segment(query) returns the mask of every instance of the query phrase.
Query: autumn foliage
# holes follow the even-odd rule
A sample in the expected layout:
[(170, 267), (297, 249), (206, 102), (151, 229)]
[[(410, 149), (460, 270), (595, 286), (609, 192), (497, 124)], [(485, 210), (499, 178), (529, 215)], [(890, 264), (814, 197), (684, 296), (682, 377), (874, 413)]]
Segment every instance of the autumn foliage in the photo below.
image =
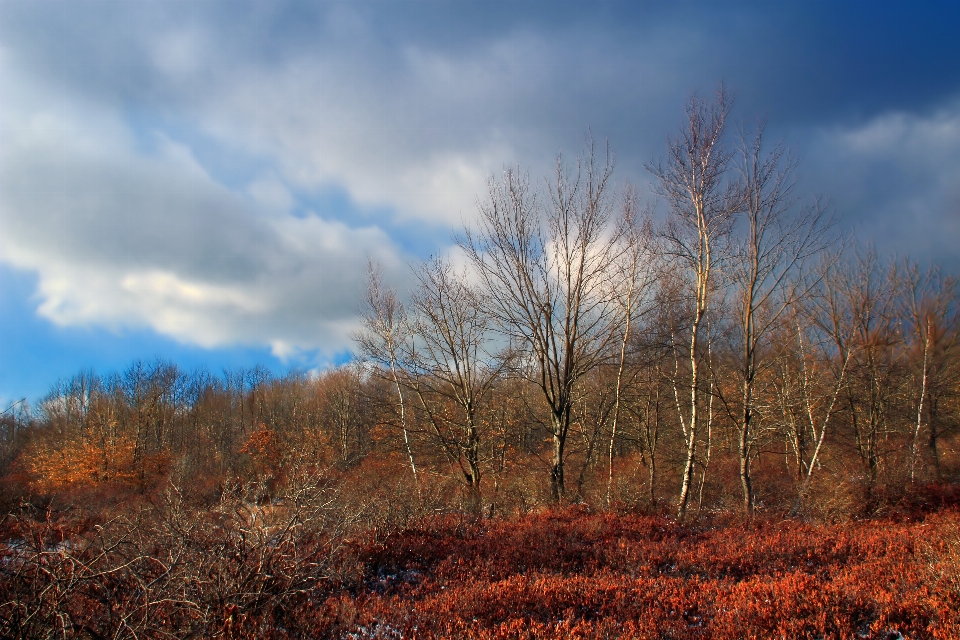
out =
[(134, 443), (125, 439), (108, 443), (78, 442), (53, 450), (41, 447), (36, 447), (22, 457), (23, 470), (28, 476), (37, 490), (41, 492), (53, 492), (74, 486), (80, 486), (104, 483), (132, 483), (136, 476), (134, 465)]
[[(83, 535), (67, 546), (54, 527), (7, 521), (26, 542), (3, 553), (3, 635), (30, 635), (43, 628), (71, 637), (191, 635), (230, 637), (439, 638), (764, 638), (769, 637), (960, 638), (960, 513), (955, 506), (928, 516), (826, 525), (771, 519), (749, 523), (720, 518), (689, 526), (658, 516), (590, 512), (583, 508), (545, 511), (516, 518), (467, 520), (457, 515), (429, 517), (384, 536), (373, 530), (338, 538), (346, 530), (291, 526), (290, 513), (246, 512), (234, 519), (219, 507), (194, 522), (195, 529), (178, 531), (170, 522), (156, 526), (150, 537), (162, 547), (151, 547), (133, 524)], [(164, 549), (176, 549), (192, 562), (173, 562)]]
[(659, 517), (590, 514), (576, 509), (528, 516), (518, 520), (466, 525), (449, 520), (402, 532), (364, 551), (369, 574), (366, 590), (329, 598), (310, 625), (335, 635), (359, 628), (411, 637), (542, 638), (595, 637), (852, 637), (887, 637), (896, 632), (911, 637), (956, 638), (960, 632), (960, 577), (957, 573), (958, 515), (955, 511), (913, 523), (875, 522), (843, 526), (814, 526), (794, 521), (755, 522), (747, 533), (736, 523), (684, 527)]

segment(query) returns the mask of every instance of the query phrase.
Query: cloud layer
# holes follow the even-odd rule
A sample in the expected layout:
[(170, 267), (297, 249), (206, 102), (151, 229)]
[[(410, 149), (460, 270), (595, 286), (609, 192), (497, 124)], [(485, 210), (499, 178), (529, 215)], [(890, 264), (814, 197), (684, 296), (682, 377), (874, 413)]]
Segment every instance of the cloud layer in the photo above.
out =
[(150, 328), (181, 341), (211, 347), (233, 344), (269, 345), (280, 357), (304, 349), (321, 349), (329, 354), (344, 348), (355, 325), (367, 259), (377, 260), (396, 274), (403, 264), (402, 253), (386, 233), (371, 224), (350, 226), (308, 211), (296, 216), (291, 212), (293, 200), (281, 182), (263, 175), (243, 189), (230, 189), (210, 176), (187, 147), (155, 131), (150, 153), (143, 153), (121, 119), (103, 108), (87, 109), (77, 104), (47, 108), (35, 102), (6, 110), (1, 133), (5, 142), (0, 157), (0, 225), (0, 251), (6, 263), (38, 273), (39, 314), (58, 324)]
[[(882, 4), (869, 17), (816, 2), (716, 9), (710, 3), (636, 9), (633, 3), (557, 3), (546, 13), (542, 3), (97, 3), (9, 1), (0, 9), (0, 262), (38, 276), (37, 312), (58, 326), (142, 327), (202, 347), (267, 344), (279, 357), (318, 352), (320, 359), (349, 348), (369, 257), (381, 262), (396, 286), (406, 286), (408, 261), (446, 246), (450, 233), (471, 217), (488, 175), (518, 161), (540, 176), (560, 149), (575, 155), (587, 131), (614, 144), (620, 178), (645, 183), (644, 163), (662, 152), (664, 138), (680, 123), (680, 108), (691, 91), (709, 92), (721, 78), (740, 93), (738, 116), (768, 112), (772, 133), (787, 134), (807, 158), (802, 170), (808, 190), (829, 196), (850, 225), (900, 251), (960, 264), (960, 64), (942, 56), (951, 22), (932, 11), (904, 17)], [(909, 31), (922, 24), (926, 38)]]
[(874, 242), (884, 254), (894, 253), (916, 259), (937, 261), (954, 270), (960, 267), (960, 101), (925, 115), (896, 112), (886, 113), (857, 126), (827, 128), (814, 135), (806, 161), (807, 182), (816, 184), (831, 197), (835, 208), (847, 214), (860, 240)]

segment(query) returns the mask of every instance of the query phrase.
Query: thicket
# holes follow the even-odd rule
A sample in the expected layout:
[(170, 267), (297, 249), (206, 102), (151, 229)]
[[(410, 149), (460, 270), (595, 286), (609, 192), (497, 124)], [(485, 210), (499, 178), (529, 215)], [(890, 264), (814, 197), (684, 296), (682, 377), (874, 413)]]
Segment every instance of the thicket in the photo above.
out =
[[(56, 385), (34, 409), (21, 402), (0, 415), (0, 500), (4, 509), (0, 633), (8, 635), (340, 635), (348, 637), (459, 635), (483, 637), (550, 636), (708, 636), (744, 625), (748, 632), (847, 636), (890, 631), (955, 638), (957, 601), (956, 488), (960, 475), (960, 293), (957, 278), (906, 260), (891, 261), (839, 235), (821, 202), (794, 194), (796, 162), (780, 144), (767, 149), (761, 127), (727, 144), (728, 99), (721, 91), (713, 102), (691, 100), (684, 127), (651, 169), (664, 210), (659, 222), (631, 189), (614, 192), (612, 157), (592, 150), (572, 166), (559, 159), (555, 174), (541, 187), (517, 168), (492, 181), (475, 225), (458, 237), (458, 264), (439, 258), (417, 266), (414, 291), (393, 292), (372, 264), (355, 362), (329, 371), (275, 376), (263, 369), (189, 373), (168, 362), (137, 363), (117, 375), (83, 372)], [(736, 513), (749, 532), (709, 527)], [(582, 510), (541, 512), (576, 503)], [(866, 517), (884, 524), (845, 524)]]
[(960, 633), (960, 521), (955, 495), (936, 495), (954, 506), (934, 513), (901, 510), (899, 516), (830, 525), (756, 516), (748, 522), (715, 516), (684, 524), (669, 517), (593, 511), (582, 507), (542, 511), (515, 518), (465, 518), (463, 513), (418, 518), (384, 529), (344, 517), (328, 490), (312, 485), (272, 509), (224, 500), (203, 510), (186, 508), (178, 495), (81, 532), (55, 522), (8, 515), (2, 533), (18, 541), (2, 551), (0, 631), (5, 637), (446, 638), (651, 638), (777, 637), (860, 638), (957, 638)]

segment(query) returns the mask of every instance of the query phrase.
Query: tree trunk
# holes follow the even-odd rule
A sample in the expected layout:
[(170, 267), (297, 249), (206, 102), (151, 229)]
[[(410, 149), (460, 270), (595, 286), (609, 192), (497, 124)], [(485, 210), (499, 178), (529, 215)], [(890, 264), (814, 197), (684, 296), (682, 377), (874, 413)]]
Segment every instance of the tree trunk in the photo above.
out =
[(554, 447), (550, 477), (551, 496), (554, 502), (559, 503), (565, 498), (565, 479), (564, 475), (565, 457), (565, 448), (567, 429), (569, 422), (569, 407), (564, 414), (558, 415), (554, 412), (552, 419), (554, 431), (553, 438)]
[(753, 516), (754, 506), (754, 500), (751, 473), (751, 461), (750, 457), (752, 445), (752, 394), (753, 388), (752, 372), (748, 372), (745, 377), (743, 388), (743, 405), (742, 422), (740, 430), (739, 450), (740, 464), (740, 475), (744, 513), (749, 517)]
[(418, 497), (422, 498), (421, 487), (420, 487), (418, 471), (409, 437), (409, 433), (406, 422), (405, 403), (395, 363), (391, 360), (391, 369), (394, 382), (399, 401), (400, 417), (401, 426), (403, 433), (405, 446), (414, 482)]
[(921, 387), (916, 417), (916, 422), (911, 445), (911, 458), (910, 481), (915, 482), (915, 473), (917, 461), (917, 444), (922, 423), (922, 418), (924, 406), (924, 402), (927, 392), (928, 370), (930, 339), (930, 324), (928, 320), (924, 342), (922, 368)]
[(698, 328), (701, 314), (698, 309), (698, 317), (693, 324), (690, 348), (691, 377), (690, 382), (690, 407), (689, 422), (686, 437), (686, 454), (680, 495), (678, 504), (677, 519), (683, 521), (686, 515), (690, 491), (694, 476), (696, 452), (697, 420), (698, 390), (698, 361), (696, 352), (698, 344)]
[(615, 394), (615, 400), (608, 455), (608, 474), (606, 492), (606, 503), (609, 508), (611, 501), (611, 490), (613, 478), (613, 464), (615, 441), (617, 433), (621, 402), (622, 382), (627, 344), (630, 336), (631, 324), (632, 290), (627, 299), (627, 312), (625, 316), (625, 328), (620, 347), (620, 355), (616, 379)]

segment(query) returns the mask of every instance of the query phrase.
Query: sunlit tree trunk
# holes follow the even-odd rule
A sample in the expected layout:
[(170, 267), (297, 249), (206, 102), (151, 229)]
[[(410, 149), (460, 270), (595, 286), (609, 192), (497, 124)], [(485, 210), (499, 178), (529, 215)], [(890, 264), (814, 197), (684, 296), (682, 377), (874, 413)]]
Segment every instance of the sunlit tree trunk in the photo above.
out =
[(667, 159), (649, 167), (657, 179), (657, 191), (669, 204), (668, 222), (659, 234), (665, 255), (686, 272), (690, 289), (691, 316), (688, 358), (689, 362), (688, 413), (686, 424), (680, 418), (685, 437), (685, 453), (677, 511), (678, 518), (683, 519), (686, 513), (696, 465), (699, 431), (701, 326), (709, 309), (717, 247), (722, 247), (741, 201), (741, 187), (726, 174), (731, 155), (723, 146), (722, 138), (731, 103), (721, 86), (714, 102), (708, 103), (696, 97), (691, 99), (686, 109), (687, 123), (678, 138), (668, 142)]

